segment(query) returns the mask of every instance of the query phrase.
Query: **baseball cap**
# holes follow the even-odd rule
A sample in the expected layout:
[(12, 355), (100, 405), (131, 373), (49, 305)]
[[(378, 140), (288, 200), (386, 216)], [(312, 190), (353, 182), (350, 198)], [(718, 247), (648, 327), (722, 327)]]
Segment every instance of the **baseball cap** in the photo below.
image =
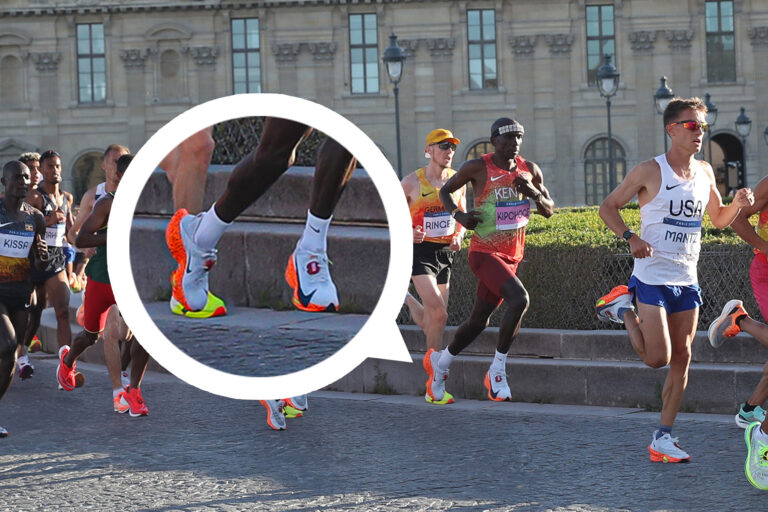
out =
[(425, 140), (426, 145), (428, 145), (448, 140), (453, 143), (458, 145), (461, 141), (459, 139), (455, 138), (451, 131), (444, 129), (435, 129), (428, 134)]

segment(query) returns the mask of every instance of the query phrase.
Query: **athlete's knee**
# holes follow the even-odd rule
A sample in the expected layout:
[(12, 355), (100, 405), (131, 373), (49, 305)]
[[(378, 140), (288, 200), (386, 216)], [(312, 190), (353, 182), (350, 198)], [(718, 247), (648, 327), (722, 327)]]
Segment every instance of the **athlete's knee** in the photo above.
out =
[(197, 158), (201, 159), (205, 158), (209, 159), (215, 148), (215, 143), (209, 131), (207, 130), (202, 130), (185, 141), (184, 147), (184, 151), (189, 152)]
[(81, 343), (83, 343), (86, 347), (90, 347), (91, 345), (95, 344), (98, 338), (98, 333), (93, 333), (86, 330), (83, 330), (77, 337), (73, 344), (79, 339)]
[(509, 297), (505, 297), (505, 301), (509, 310), (516, 311), (523, 313), (527, 310), (530, 304), (530, 300), (528, 292), (524, 289), (520, 292), (514, 293)]
[(55, 314), (57, 321), (69, 321), (69, 308), (67, 304), (58, 304), (54, 306)]
[(671, 364), (687, 368), (691, 362), (692, 356), (692, 351), (690, 345), (686, 345), (686, 346), (674, 349), (672, 351), (670, 362)]
[(15, 357), (15, 353), (17, 349), (18, 344), (16, 339), (17, 338), (14, 337), (1, 341), (0, 342), (0, 359), (7, 360)]

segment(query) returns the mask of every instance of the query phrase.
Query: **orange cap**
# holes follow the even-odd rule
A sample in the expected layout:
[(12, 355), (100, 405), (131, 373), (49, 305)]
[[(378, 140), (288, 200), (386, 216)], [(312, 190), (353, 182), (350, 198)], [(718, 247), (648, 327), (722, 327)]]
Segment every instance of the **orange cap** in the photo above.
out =
[(451, 131), (444, 129), (435, 129), (428, 134), (425, 140), (426, 145), (428, 145), (440, 142), (447, 141), (445, 140), (452, 142), (457, 145), (460, 144), (460, 140), (454, 137)]

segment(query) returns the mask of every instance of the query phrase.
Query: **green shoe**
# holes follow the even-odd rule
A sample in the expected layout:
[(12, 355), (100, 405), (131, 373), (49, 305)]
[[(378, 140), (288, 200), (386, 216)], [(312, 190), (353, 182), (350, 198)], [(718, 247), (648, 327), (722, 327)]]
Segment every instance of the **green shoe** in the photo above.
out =
[(766, 411), (762, 407), (758, 406), (750, 412), (745, 412), (743, 406), (747, 404), (742, 404), (739, 411), (735, 417), (735, 423), (740, 427), (746, 429), (751, 423), (756, 422), (762, 423), (766, 416)]
[(763, 490), (768, 490), (768, 443), (763, 442), (755, 439), (761, 424), (757, 422), (749, 424), (745, 431), (745, 440), (748, 451), (745, 466), (745, 473), (747, 478), (754, 487)]
[(436, 400), (430, 397), (429, 394), (425, 394), (425, 398), (426, 402), (431, 404), (438, 405), (443, 405), (450, 404), (454, 403), (454, 398), (449, 392), (445, 391), (441, 400)]
[(194, 311), (188, 310), (179, 302), (175, 298), (171, 297), (170, 302), (170, 308), (172, 313), (191, 318), (208, 318), (226, 315), (227, 312), (225, 304), (221, 299), (214, 295), (209, 290), (207, 303), (203, 309), (198, 311)]
[(297, 418), (303, 416), (303, 411), (295, 408), (287, 404), (283, 405), (283, 413), (286, 418)]

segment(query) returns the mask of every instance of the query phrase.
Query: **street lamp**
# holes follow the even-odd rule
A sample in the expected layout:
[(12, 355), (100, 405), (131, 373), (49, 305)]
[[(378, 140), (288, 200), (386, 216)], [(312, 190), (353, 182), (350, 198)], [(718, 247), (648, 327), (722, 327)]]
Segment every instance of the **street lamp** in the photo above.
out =
[(390, 41), (390, 45), (384, 52), (382, 59), (386, 67), (387, 73), (390, 81), (394, 87), (396, 126), (397, 160), (398, 168), (397, 166), (398, 177), (402, 179), (401, 147), (399, 113), (399, 90), (398, 85), (402, 77), (403, 66), (406, 59), (405, 53), (402, 47), (397, 44), (397, 37), (393, 32), (389, 37)]
[(740, 107), (740, 113), (735, 122), (735, 127), (742, 139), (743, 149), (742, 169), (741, 170), (743, 178), (738, 186), (742, 187), (746, 186), (746, 140), (750, 133), (752, 122), (745, 112), (745, 107)]
[(715, 104), (711, 100), (711, 96), (708, 92), (705, 95), (705, 105), (707, 109), (706, 120), (709, 126), (708, 130), (708, 158), (711, 165), (712, 163), (711, 144), (712, 134), (712, 130), (715, 124), (717, 119), (718, 109)]
[(606, 98), (608, 138), (609, 156), (609, 186), (611, 191), (615, 188), (616, 184), (611, 126), (611, 116), (610, 111), (611, 101), (611, 97), (615, 95), (617, 91), (619, 83), (619, 74), (614, 66), (611, 62), (611, 55), (605, 53), (604, 58), (604, 64), (597, 70), (597, 85), (601, 96)]
[[(670, 101), (674, 96), (673, 92), (667, 85), (667, 78), (663, 75), (660, 79), (661, 85), (654, 95), (656, 109), (658, 114), (662, 115)], [(663, 137), (664, 138), (665, 154), (667, 151), (667, 139), (666, 130), (664, 126)]]

